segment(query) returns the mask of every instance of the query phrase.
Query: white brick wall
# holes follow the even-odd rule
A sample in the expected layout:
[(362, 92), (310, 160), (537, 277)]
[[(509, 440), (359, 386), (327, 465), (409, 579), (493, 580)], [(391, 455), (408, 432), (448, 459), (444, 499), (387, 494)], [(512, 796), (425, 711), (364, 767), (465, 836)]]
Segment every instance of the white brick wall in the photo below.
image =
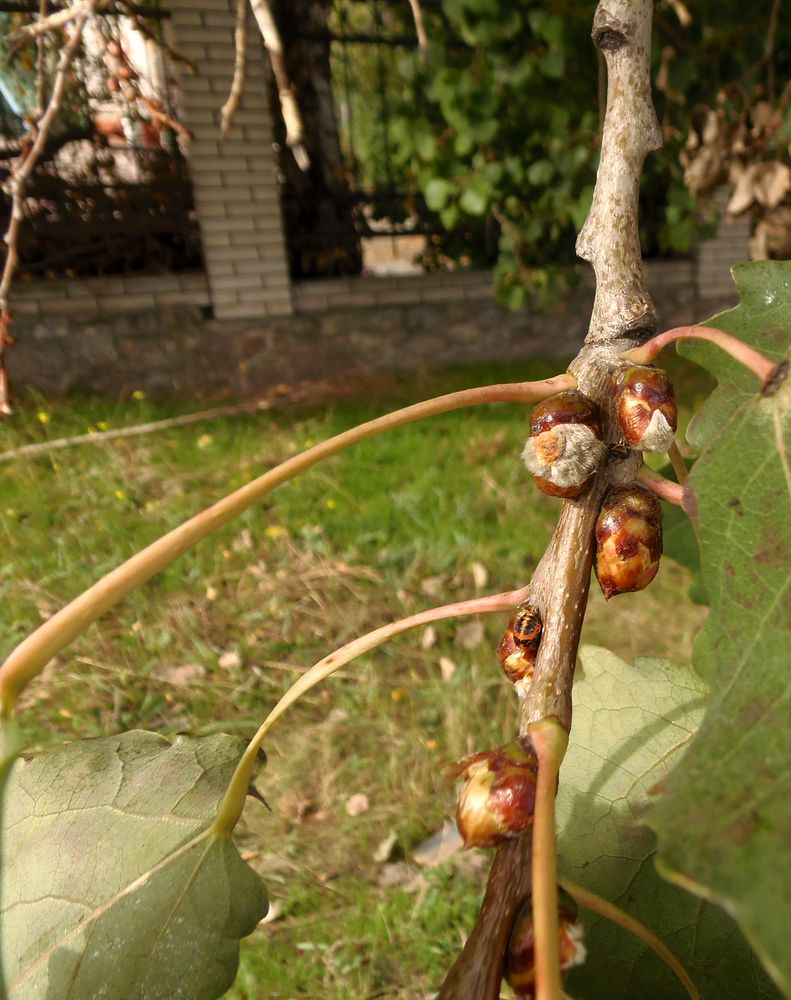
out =
[(182, 121), (196, 134), (188, 149), (196, 204), (200, 223), (211, 305), (217, 318), (249, 318), (288, 315), (293, 311), (272, 144), (272, 125), (269, 104), (269, 64), (252, 16), (248, 23), (246, 87), (227, 139), (220, 136), (220, 110), (227, 97), (233, 74), (236, 0), (170, 0), (170, 27), (175, 47), (199, 66), (197, 76), (179, 67)]
[(28, 283), (16, 282), (13, 291), (13, 314), (21, 317), (46, 318), (81, 316), (87, 319), (126, 312), (135, 312), (179, 305), (206, 307), (212, 304), (206, 275), (197, 271), (157, 276), (136, 276), (59, 280), (46, 280)]

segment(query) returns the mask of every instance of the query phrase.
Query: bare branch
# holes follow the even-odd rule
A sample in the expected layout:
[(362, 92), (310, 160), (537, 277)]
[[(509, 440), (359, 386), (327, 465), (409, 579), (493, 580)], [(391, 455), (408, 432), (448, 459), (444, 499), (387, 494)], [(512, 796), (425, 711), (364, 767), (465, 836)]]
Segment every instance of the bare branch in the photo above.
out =
[[(42, 33), (37, 40), (36, 73), (36, 109), (35, 114), (36, 118), (40, 118), (44, 111), (46, 104), (46, 92), (47, 88), (46, 71), (46, 64), (47, 42), (46, 36)], [(40, 0), (39, 9), (39, 23), (47, 18), (48, 11), (48, 0)]]
[(228, 98), (221, 110), (221, 132), (224, 137), (230, 129), (234, 116), (239, 105), (245, 84), (246, 66), (247, 22), (248, 0), (237, 0), (237, 5), (235, 29), (235, 51), (234, 74)]
[[(578, 241), (578, 253), (593, 264), (598, 286), (587, 343), (570, 367), (582, 392), (600, 404), (605, 418), (605, 439), (608, 444), (623, 443), (610, 411), (610, 375), (622, 352), (640, 344), (655, 328), (653, 305), (643, 283), (637, 217), (639, 179), (645, 154), (660, 145), (660, 133), (651, 101), (649, 56), (652, 0), (605, 0), (601, 1), (594, 17), (593, 39), (608, 64), (608, 89), (601, 158), (592, 208)], [(532, 726), (555, 718), (567, 732), (570, 728), (572, 682), (591, 574), (595, 524), (603, 495), (611, 483), (633, 482), (641, 461), (638, 453), (629, 452), (624, 459), (615, 449), (582, 498), (564, 502), (553, 537), (532, 578), (527, 600), (541, 611), (543, 630), (532, 680), (515, 684), (521, 702), (520, 735), (528, 735)], [(494, 906), (481, 915), (468, 944), (449, 973), (440, 992), (441, 1000), (497, 1000), (503, 960), (502, 948), (514, 917), (509, 905), (499, 914)], [(508, 845), (500, 849), (490, 874), (487, 898), (505, 884), (530, 884), (529, 855)], [(542, 940), (546, 942), (557, 936), (557, 914), (550, 914), (546, 899), (533, 921), (542, 922)], [(537, 982), (537, 1000), (558, 996), (557, 976), (553, 974)]]
[(89, 5), (88, 0), (77, 0), (73, 4), (34, 21), (20, 28), (7, 37), (8, 55), (5, 59), (9, 60), (19, 48), (27, 42), (52, 31), (63, 27), (82, 14)]
[(422, 11), (420, 4), (420, 0), (409, 0), (410, 6), (412, 11), (418, 43), (418, 46), (421, 62), (425, 64), (428, 53), (428, 39), (425, 27)]
[(268, 50), (277, 87), (282, 115), (286, 130), (286, 141), (300, 169), (304, 171), (310, 167), (309, 157), (303, 142), (303, 129), (302, 120), (286, 69), (281, 37), (267, 0), (249, 0), (266, 48)]
[(608, 71), (608, 95), (600, 164), (591, 209), (577, 242), (577, 255), (592, 263), (596, 276), (596, 296), (587, 343), (599, 342), (655, 326), (654, 307), (643, 282), (638, 225), (639, 180), (645, 155), (661, 146), (661, 134), (651, 99), (650, 62), (651, 0), (608, 0), (606, 7), (600, 2), (594, 17), (593, 40), (606, 59)]
[(69, 71), (81, 44), (85, 24), (95, 11), (98, 0), (88, 0), (77, 5), (74, 27), (68, 42), (62, 50), (53, 84), (52, 93), (47, 108), (31, 132), (31, 136), (35, 136), (31, 146), (23, 151), (14, 165), (8, 185), (12, 201), (10, 222), (4, 238), (6, 245), (6, 258), (0, 282), (0, 417), (11, 413), (7, 390), (7, 379), (3, 358), (3, 349), (8, 340), (8, 331), (10, 319), (8, 307), (10, 287), (18, 262), (18, 238), (24, 212), (24, 200), (27, 183), (37, 162), (46, 146), (50, 130), (60, 110)]

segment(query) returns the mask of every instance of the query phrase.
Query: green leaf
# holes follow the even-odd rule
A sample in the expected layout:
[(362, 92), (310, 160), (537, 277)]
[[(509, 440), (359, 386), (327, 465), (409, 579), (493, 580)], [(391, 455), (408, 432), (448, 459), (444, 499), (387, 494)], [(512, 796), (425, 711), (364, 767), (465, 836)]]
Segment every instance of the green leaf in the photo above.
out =
[(2, 882), (2, 960), (9, 1000), (88, 1000), (104, 996), (116, 1000), (208, 999), (220, 996), (233, 982), (238, 962), (239, 939), (251, 932), (266, 911), (266, 896), (258, 876), (241, 860), (231, 839), (210, 836), (211, 822), (245, 742), (222, 734), (201, 739), (179, 737), (172, 743), (155, 734), (138, 731), (101, 739), (78, 741), (15, 763), (8, 781), (3, 833)]
[[(704, 688), (690, 668), (663, 660), (640, 658), (631, 667), (606, 650), (586, 646), (579, 652), (584, 676), (574, 687), (574, 720), (568, 752), (561, 770), (557, 807), (561, 874), (610, 900), (651, 928), (684, 964), (706, 999), (739, 1000), (778, 996), (731, 919), (718, 908), (701, 903), (695, 897), (660, 879), (653, 862), (655, 837), (640, 819), (696, 730), (703, 712)], [(672, 971), (646, 946), (623, 929), (582, 910), (588, 956), (585, 965), (571, 974), (566, 987), (571, 996), (628, 1000), (640, 997), (679, 1000), (688, 996)]]
[[(694, 665), (711, 686), (712, 698), (701, 729), (649, 818), (658, 835), (663, 873), (706, 899), (717, 902), (735, 917), (780, 987), (791, 997), (791, 950), (788, 946), (788, 928), (791, 924), (791, 866), (787, 863), (791, 835), (791, 755), (789, 641), (791, 626), (791, 383), (785, 382), (773, 396), (760, 397), (753, 374), (740, 372), (720, 353), (694, 352), (721, 379), (695, 432), (706, 444), (688, 479), (701, 541), (702, 574), (712, 611), (695, 647)], [(735, 268), (742, 296), (741, 306), (717, 318), (717, 324), (777, 357), (791, 353), (791, 265), (770, 263)]]
[(424, 193), (427, 206), (433, 211), (441, 211), (445, 206), (451, 191), (451, 186), (446, 180), (439, 178), (432, 178), (425, 186)]
[(488, 210), (490, 187), (484, 178), (479, 175), (473, 177), (461, 196), (459, 204), (463, 211), (468, 214), (477, 216), (482, 215)]
[[(741, 298), (738, 306), (715, 316), (704, 324), (722, 329), (760, 350), (771, 358), (779, 360), (786, 354), (791, 326), (791, 261), (762, 261), (737, 265), (731, 270)], [(738, 405), (754, 397), (757, 390), (756, 376), (715, 345), (698, 341), (681, 341), (678, 346), (678, 353), (700, 365), (716, 376), (719, 385), (690, 424), (686, 438), (699, 450), (716, 434)]]

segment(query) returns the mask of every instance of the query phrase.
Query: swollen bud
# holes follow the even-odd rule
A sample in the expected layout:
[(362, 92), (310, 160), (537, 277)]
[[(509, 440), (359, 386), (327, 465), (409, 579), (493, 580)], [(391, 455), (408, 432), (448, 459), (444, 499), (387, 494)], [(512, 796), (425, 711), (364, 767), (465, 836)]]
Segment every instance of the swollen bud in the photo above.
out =
[(646, 587), (656, 575), (662, 551), (662, 509), (659, 501), (651, 491), (636, 483), (629, 486), (613, 489), (604, 500), (596, 524), (595, 534), (596, 544), (595, 573), (606, 599), (621, 593), (638, 591)]
[(516, 836), (529, 827), (533, 818), (538, 762), (532, 743), (528, 737), (521, 737), (500, 748), (467, 756), (446, 770), (448, 777), (464, 776), (464, 782), (459, 795), (457, 809), (457, 826), (467, 848), (496, 846), (505, 840)]
[[(532, 913), (532, 901), (529, 896), (518, 911), (507, 946), (505, 964), (505, 977), (517, 997), (533, 999), (535, 995), (535, 940)], [(583, 941), (583, 927), (578, 921), (578, 908), (572, 897), (565, 890), (558, 888), (559, 946), (560, 970), (564, 972), (585, 962), (586, 950)]]
[(538, 608), (528, 602), (523, 602), (515, 611), (501, 640), (498, 649), (498, 654), (501, 667), (508, 679), (513, 683), (532, 676), (542, 634), (542, 620)]
[(615, 370), (612, 376), (612, 390), (615, 407), (620, 427), (628, 444), (633, 447), (644, 451), (666, 453), (673, 443), (677, 426), (677, 409), (673, 387), (667, 374), (658, 368), (635, 365), (624, 365)]
[(601, 439), (601, 423), (599, 409), (593, 401), (577, 390), (568, 390), (544, 400), (536, 406), (531, 416), (530, 435), (522, 453), (526, 467), (534, 475), (537, 486), (546, 494), (567, 498), (580, 497), (605, 455), (605, 446)]

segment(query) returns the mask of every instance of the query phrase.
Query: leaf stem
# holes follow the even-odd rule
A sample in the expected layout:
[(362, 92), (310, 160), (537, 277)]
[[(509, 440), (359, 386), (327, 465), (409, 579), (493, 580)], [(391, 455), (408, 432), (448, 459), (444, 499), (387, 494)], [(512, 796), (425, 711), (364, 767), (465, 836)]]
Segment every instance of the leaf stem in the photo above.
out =
[(670, 480), (644, 465), (638, 471), (637, 476), (638, 480), (655, 494), (659, 498), (683, 508), (684, 487)]
[(622, 359), (633, 361), (639, 364), (650, 364), (666, 346), (680, 339), (696, 339), (713, 343), (729, 354), (738, 362), (752, 371), (763, 385), (768, 382), (778, 364), (737, 338), (717, 328), (698, 326), (682, 326), (661, 333), (649, 340), (644, 344), (621, 355)]
[(267, 734), (284, 713), (306, 693), (347, 663), (405, 631), (433, 622), (449, 618), (510, 610), (523, 600), (527, 592), (527, 587), (514, 591), (501, 593), (436, 607), (390, 623), (353, 640), (321, 659), (299, 678), (280, 699), (266, 718), (248, 745), (234, 772), (212, 828), (213, 835), (221, 837), (230, 835), (241, 816), (255, 767), (257, 755)]
[(700, 1000), (700, 995), (689, 975), (679, 960), (650, 929), (611, 902), (564, 878), (558, 878), (558, 884), (570, 894), (580, 905), (597, 913), (601, 916), (622, 927), (642, 941), (656, 953), (676, 974), (692, 1000)]
[(688, 476), (688, 469), (685, 461), (676, 442), (674, 441), (667, 453), (679, 483), (681, 486), (685, 486)]
[(373, 435), (435, 415), (485, 403), (508, 402), (526, 404), (533, 403), (576, 385), (576, 379), (568, 374), (546, 380), (486, 386), (455, 392), (415, 404), (369, 421), (333, 437), (297, 455), (233, 492), (163, 536), (114, 569), (63, 608), (30, 635), (12, 651), (0, 669), (0, 714), (9, 715), (26, 684), (41, 671), (50, 660), (94, 622), (136, 588), (166, 567), (181, 555), (279, 486), (326, 458)]
[(532, 841), (532, 892), (535, 941), (536, 1000), (561, 1000), (562, 994), (560, 973), (555, 808), (558, 774), (568, 743), (568, 734), (559, 721), (553, 718), (547, 718), (530, 725), (528, 731), (535, 747), (539, 762)]

